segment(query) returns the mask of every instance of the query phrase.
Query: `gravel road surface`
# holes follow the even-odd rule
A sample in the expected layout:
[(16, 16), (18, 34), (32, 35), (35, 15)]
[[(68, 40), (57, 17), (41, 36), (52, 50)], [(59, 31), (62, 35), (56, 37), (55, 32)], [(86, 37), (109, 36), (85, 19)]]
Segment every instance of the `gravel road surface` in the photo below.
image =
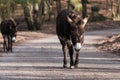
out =
[[(115, 29), (113, 30), (106, 30), (100, 31), (86, 32), (85, 37), (85, 41), (81, 51), (80, 52), (80, 57), (79, 68), (75, 69), (71, 69), (67, 68), (67, 69), (62, 68), (63, 62), (62, 64), (63, 59), (62, 50), (61, 51), (61, 46), (56, 36), (56, 35), (49, 38), (48, 38), (37, 40), (28, 41), (17, 46), (14, 46), (13, 53), (0, 53), (1, 57), (0, 58), (0, 80), (120, 80), (120, 57), (113, 54), (108, 54), (107, 52), (103, 52), (96, 49), (93, 45), (96, 41), (96, 40), (106, 36), (109, 35), (113, 34), (120, 33), (120, 29)], [(68, 56), (68, 63), (69, 61), (69, 54)]]

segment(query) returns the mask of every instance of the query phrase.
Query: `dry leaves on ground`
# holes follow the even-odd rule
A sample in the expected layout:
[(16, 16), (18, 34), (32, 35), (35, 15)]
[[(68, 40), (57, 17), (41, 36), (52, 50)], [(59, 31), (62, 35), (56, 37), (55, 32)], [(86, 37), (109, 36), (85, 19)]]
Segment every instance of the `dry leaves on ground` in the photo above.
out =
[(116, 54), (120, 55), (120, 34), (116, 35), (114, 35), (109, 37), (106, 39), (100, 41), (97, 45), (97, 47), (101, 50), (102, 50)]

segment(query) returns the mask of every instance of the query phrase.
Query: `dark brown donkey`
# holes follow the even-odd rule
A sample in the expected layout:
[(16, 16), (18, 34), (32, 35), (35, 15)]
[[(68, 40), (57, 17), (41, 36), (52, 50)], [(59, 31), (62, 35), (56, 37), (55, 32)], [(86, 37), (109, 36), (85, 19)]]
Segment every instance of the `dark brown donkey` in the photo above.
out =
[(15, 42), (17, 33), (17, 29), (15, 21), (13, 19), (10, 19), (2, 21), (0, 27), (2, 35), (4, 40), (3, 45), (4, 52), (8, 52), (11, 51), (12, 52), (13, 41), (14, 42)]
[[(63, 66), (64, 68), (67, 67), (67, 58), (66, 60), (67, 54), (67, 46), (68, 48), (68, 49), (70, 57), (70, 68), (78, 67), (79, 57), (79, 52), (82, 46), (84, 39), (84, 32), (85, 32), (84, 28), (86, 23), (87, 23), (88, 19), (87, 17), (83, 19), (81, 19), (79, 14), (77, 12), (68, 10), (66, 9), (67, 10), (63, 10), (58, 14), (56, 24), (56, 29), (57, 35), (59, 39), (62, 46), (63, 53), (64, 57), (63, 62)], [(75, 49), (76, 54), (76, 56), (75, 61), (73, 55), (74, 51)]]

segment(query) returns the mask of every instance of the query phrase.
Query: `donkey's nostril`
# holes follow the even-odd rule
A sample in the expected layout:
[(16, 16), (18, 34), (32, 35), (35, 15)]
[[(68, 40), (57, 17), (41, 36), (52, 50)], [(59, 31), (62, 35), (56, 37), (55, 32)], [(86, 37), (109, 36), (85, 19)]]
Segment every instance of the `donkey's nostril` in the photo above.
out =
[(81, 43), (76, 43), (75, 48), (76, 51), (79, 51), (80, 50), (82, 46)]

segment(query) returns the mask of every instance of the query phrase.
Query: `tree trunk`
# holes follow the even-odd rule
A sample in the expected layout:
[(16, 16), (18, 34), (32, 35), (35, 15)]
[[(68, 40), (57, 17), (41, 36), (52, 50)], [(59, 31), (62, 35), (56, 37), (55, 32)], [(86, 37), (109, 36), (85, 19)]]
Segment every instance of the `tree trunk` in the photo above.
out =
[(27, 24), (28, 28), (28, 30), (34, 30), (33, 24), (32, 11), (32, 7), (31, 9), (32, 5), (28, 3), (27, 5), (23, 5), (24, 12), (25, 20)]
[(82, 16), (83, 18), (87, 17), (87, 0), (81, 0), (82, 4), (82, 8), (83, 6), (82, 11)]
[(46, 0), (47, 5), (48, 9), (48, 21), (50, 21), (52, 17), (53, 13), (54, 15), (53, 8), (53, 4), (54, 6), (53, 1), (54, 0)]
[(36, 2), (34, 5), (33, 12), (33, 25), (36, 30), (39, 30), (40, 29), (39, 22), (39, 6)]
[(115, 18), (115, 14), (114, 5), (114, 0), (111, 0), (111, 7), (112, 13), (112, 17)]
[(71, 7), (70, 0), (67, 1), (68, 7), (69, 10)]
[(38, 17), (39, 15), (38, 19), (39, 29), (41, 29), (41, 27), (43, 24), (45, 20), (44, 21), (45, 17), (44, 15), (45, 15), (44, 11), (45, 13), (45, 6), (44, 1), (46, 0), (41, 0), (40, 4), (39, 5), (39, 10), (38, 14), (39, 12)]
[(109, 0), (106, 0), (106, 12), (109, 8)]
[(116, 17), (120, 17), (120, 0), (117, 1), (117, 6)]
[(57, 12), (58, 14), (61, 10), (61, 0), (56, 0)]

